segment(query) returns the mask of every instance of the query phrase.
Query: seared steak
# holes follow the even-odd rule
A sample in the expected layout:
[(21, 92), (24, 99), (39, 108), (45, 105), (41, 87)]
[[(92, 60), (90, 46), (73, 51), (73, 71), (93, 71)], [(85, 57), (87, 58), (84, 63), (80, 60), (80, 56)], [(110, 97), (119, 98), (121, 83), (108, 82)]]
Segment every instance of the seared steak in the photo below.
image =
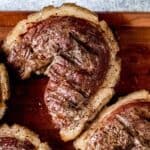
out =
[(45, 91), (44, 100), (53, 122), (60, 131), (61, 138), (65, 141), (71, 140), (80, 134), (87, 122), (92, 119), (101, 108), (107, 103), (114, 93), (113, 88), (118, 79), (120, 71), (120, 61), (116, 58), (116, 54), (119, 49), (111, 32), (107, 25), (104, 21), (99, 22), (97, 16), (91, 12), (87, 10), (71, 4), (67, 4), (57, 8), (49, 7), (36, 14), (29, 16), (27, 20), (20, 22), (8, 36), (3, 46), (7, 56), (8, 63), (12, 65), (19, 73), (22, 79), (30, 77), (31, 73), (44, 74), (50, 78)]
[(117, 103), (105, 109), (99, 117), (88, 130), (75, 141), (75, 145), (76, 149), (81, 150), (117, 150), (146, 150), (150, 149), (150, 97), (149, 93), (145, 91), (141, 91), (141, 92), (134, 93), (132, 94), (128, 97), (124, 98)]

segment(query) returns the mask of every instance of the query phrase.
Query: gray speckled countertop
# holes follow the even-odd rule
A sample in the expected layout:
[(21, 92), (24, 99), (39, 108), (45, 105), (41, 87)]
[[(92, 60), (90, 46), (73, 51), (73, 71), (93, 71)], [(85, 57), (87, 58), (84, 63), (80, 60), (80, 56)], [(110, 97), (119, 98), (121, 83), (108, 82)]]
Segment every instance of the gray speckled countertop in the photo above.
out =
[(0, 0), (0, 11), (11, 10), (32, 10), (38, 10), (45, 6), (50, 5), (60, 6), (63, 3), (70, 2), (75, 3), (79, 5), (83, 6), (95, 11), (141, 11), (145, 12), (149, 11), (150, 13), (150, 0)]

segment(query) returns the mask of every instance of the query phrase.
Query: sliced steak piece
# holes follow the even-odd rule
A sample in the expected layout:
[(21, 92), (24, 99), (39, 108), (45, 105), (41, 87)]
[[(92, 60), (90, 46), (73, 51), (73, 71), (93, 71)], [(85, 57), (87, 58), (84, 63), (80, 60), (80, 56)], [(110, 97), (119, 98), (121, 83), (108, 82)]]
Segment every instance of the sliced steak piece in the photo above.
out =
[(0, 149), (3, 150), (51, 150), (51, 149), (46, 143), (42, 143), (36, 134), (24, 127), (22, 127), (18, 125), (14, 125), (10, 127), (9, 126), (5, 124), (0, 127)]
[(92, 123), (91, 127), (84, 132), (74, 143), (76, 149), (81, 150), (114, 150), (118, 149), (121, 150), (125, 150), (129, 149), (132, 150), (146, 150), (150, 149), (150, 94), (146, 91), (140, 91), (130, 94), (123, 98), (119, 99), (119, 101), (115, 104), (111, 106), (110, 106), (102, 111), (97, 119)]
[(31, 15), (26, 19), (20, 22), (7, 37), (4, 43), (3, 47), (7, 57), (8, 63), (18, 72), (22, 79), (25, 79), (31, 76), (31, 73), (44, 74), (50, 78), (45, 91), (44, 101), (48, 109), (49, 114), (56, 126), (60, 131), (61, 140), (68, 141), (74, 139), (79, 135), (84, 128), (87, 122), (94, 118), (96, 114), (110, 99), (114, 93), (113, 87), (114, 87), (118, 80), (120, 72), (120, 60), (115, 56), (119, 50), (117, 43), (114, 38), (112, 33), (106, 23), (98, 20), (98, 16), (88, 10), (72, 4), (65, 4), (58, 8), (48, 7), (37, 13)]

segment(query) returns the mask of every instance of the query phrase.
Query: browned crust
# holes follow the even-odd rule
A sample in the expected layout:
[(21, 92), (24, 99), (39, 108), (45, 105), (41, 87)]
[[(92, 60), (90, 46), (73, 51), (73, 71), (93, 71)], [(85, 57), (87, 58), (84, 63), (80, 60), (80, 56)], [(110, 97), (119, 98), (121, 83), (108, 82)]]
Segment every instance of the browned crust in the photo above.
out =
[(142, 91), (137, 91), (130, 94), (124, 97), (119, 98), (117, 103), (114, 104), (110, 106), (105, 108), (100, 114), (99, 112), (99, 115), (95, 121), (88, 130), (87, 130), (78, 138), (74, 141), (74, 145), (75, 149), (84, 150), (85, 150), (86, 145), (88, 140), (87, 137), (87, 135), (90, 135), (90, 131), (91, 132), (96, 128), (97, 124), (100, 124), (103, 120), (108, 118), (115, 110), (124, 105), (129, 104), (135, 102), (139, 103), (140, 102), (150, 102), (150, 94), (149, 92), (145, 90), (140, 90)]
[(36, 147), (36, 150), (51, 150), (51, 149), (48, 145), (47, 143), (42, 143), (39, 138), (38, 135), (26, 128), (16, 124), (10, 127), (8, 125), (4, 124), (5, 125), (0, 126), (0, 137), (14, 137), (22, 141), (28, 140), (30, 142)]
[(6, 108), (5, 101), (8, 100), (9, 96), (10, 96), (9, 85), (9, 80), (7, 71), (5, 66), (3, 65), (5, 64), (0, 64), (0, 119), (2, 118), (5, 112)]
[(25, 33), (27, 30), (28, 26), (30, 22), (37, 22), (45, 19), (51, 16), (72, 16), (90, 21), (91, 22), (99, 29), (103, 31), (103, 34), (107, 43), (111, 50), (110, 53), (110, 59), (108, 73), (107, 71), (106, 77), (103, 84), (99, 88), (98, 92), (89, 100), (89, 103), (87, 107), (92, 107), (94, 112), (91, 118), (87, 118), (80, 121), (83, 122), (77, 127), (73, 129), (73, 127), (64, 128), (60, 130), (60, 133), (62, 140), (66, 141), (74, 139), (83, 130), (84, 126), (84, 124), (90, 120), (95, 117), (96, 113), (110, 100), (114, 93), (113, 87), (114, 87), (117, 82), (119, 78), (120, 70), (120, 61), (117, 57), (116, 59), (116, 54), (119, 50), (118, 44), (117, 43), (111, 31), (104, 20), (99, 22), (98, 16), (94, 13), (84, 8), (77, 6), (74, 4), (64, 4), (60, 7), (55, 7), (51, 6), (47, 7), (40, 11), (40, 12), (29, 15), (27, 19), (20, 21), (14, 29), (10, 32), (5, 41), (3, 47), (6, 53), (9, 51), (15, 42), (19, 41), (19, 35)]

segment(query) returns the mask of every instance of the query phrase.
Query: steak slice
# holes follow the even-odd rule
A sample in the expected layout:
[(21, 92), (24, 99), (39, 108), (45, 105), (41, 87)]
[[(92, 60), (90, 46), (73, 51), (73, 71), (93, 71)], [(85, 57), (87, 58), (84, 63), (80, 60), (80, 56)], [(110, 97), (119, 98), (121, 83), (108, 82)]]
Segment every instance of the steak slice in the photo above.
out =
[(74, 139), (82, 132), (88, 121), (94, 118), (97, 113), (110, 99), (114, 93), (113, 87), (114, 87), (118, 80), (120, 72), (120, 60), (115, 56), (119, 50), (117, 43), (114, 38), (112, 33), (106, 23), (98, 20), (98, 16), (88, 10), (72, 4), (65, 4), (58, 8), (48, 7), (39, 12), (29, 16), (26, 20), (21, 21), (12, 31), (7, 37), (4, 43), (3, 47), (6, 54), (8, 62), (19, 74), (22, 79), (30, 77), (32, 73), (43, 74), (49, 77), (49, 81), (45, 90), (44, 101), (50, 116), (55, 125), (59, 129), (62, 140), (67, 141)]
[(3, 150), (51, 150), (51, 149), (46, 143), (42, 143), (38, 137), (38, 135), (37, 135), (28, 129), (24, 127), (17, 125), (16, 124), (10, 127), (7, 125), (5, 124), (0, 126), (0, 149)]
[(85, 131), (74, 143), (76, 149), (81, 150), (117, 150), (115, 149), (124, 150), (128, 149), (135, 150), (146, 150), (150, 149), (150, 96), (148, 92), (146, 91), (141, 91), (130, 94), (130, 95), (120, 99), (117, 103), (111, 106), (110, 106), (102, 111), (99, 116), (93, 123), (90, 128)]

